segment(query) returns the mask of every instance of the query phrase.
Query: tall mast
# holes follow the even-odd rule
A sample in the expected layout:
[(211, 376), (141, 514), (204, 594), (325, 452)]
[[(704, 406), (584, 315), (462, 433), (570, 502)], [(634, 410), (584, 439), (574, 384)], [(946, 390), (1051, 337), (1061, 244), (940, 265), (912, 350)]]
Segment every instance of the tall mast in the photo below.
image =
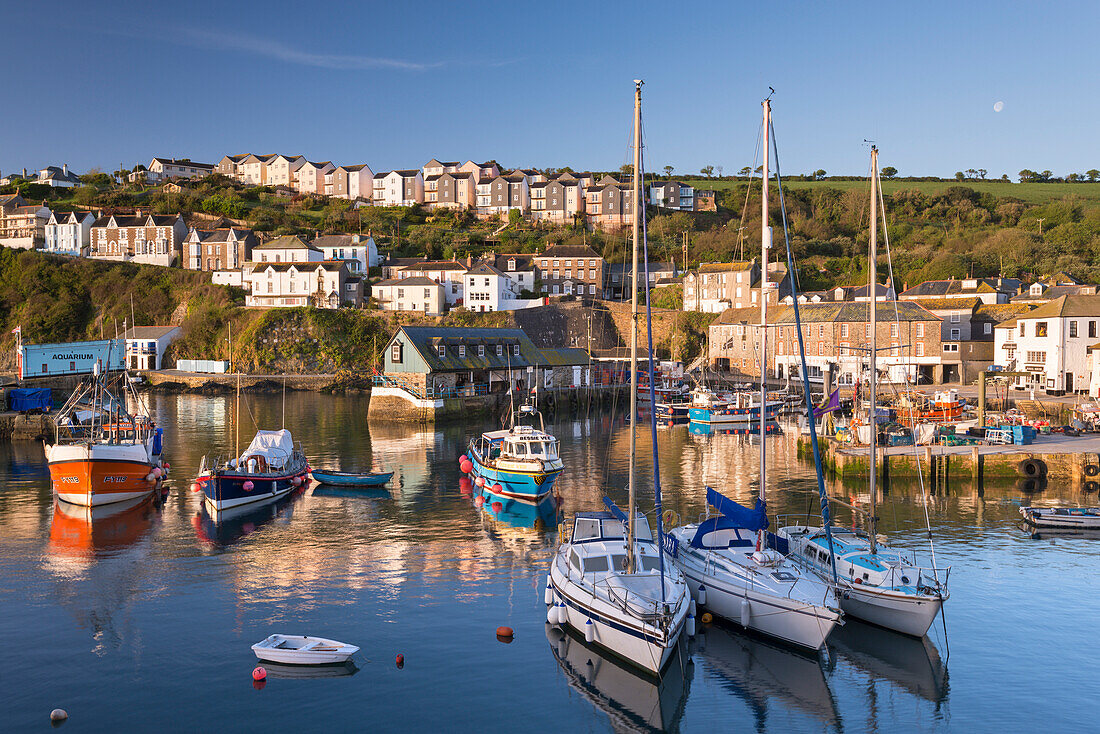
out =
[(870, 357), (869, 408), (870, 422), (869, 488), (870, 496), (870, 553), (877, 552), (876, 485), (877, 402), (876, 397), (877, 367), (877, 328), (876, 295), (877, 276), (876, 272), (877, 220), (878, 152), (876, 146), (871, 146), (871, 194), (869, 252), (869, 289)]
[[(759, 488), (759, 499), (766, 500), (766, 433), (767, 417), (766, 404), (767, 400), (766, 381), (767, 349), (767, 289), (769, 252), (772, 239), (772, 232), (769, 222), (769, 184), (770, 144), (770, 98), (763, 101), (763, 143), (761, 263), (760, 287), (759, 291), (760, 309), (759, 361), (760, 369), (759, 431), (760, 439)], [(757, 549), (763, 549), (764, 530), (758, 532)]]
[(635, 573), (634, 543), (635, 537), (635, 475), (637, 404), (638, 378), (637, 373), (637, 354), (638, 310), (637, 290), (638, 278), (640, 220), (642, 183), (640, 178), (641, 156), (641, 94), (642, 80), (635, 80), (634, 120), (633, 177), (632, 198), (633, 216), (632, 229), (633, 235), (631, 293), (631, 344), (630, 427), (628, 494), (628, 530), (626, 555), (628, 573)]

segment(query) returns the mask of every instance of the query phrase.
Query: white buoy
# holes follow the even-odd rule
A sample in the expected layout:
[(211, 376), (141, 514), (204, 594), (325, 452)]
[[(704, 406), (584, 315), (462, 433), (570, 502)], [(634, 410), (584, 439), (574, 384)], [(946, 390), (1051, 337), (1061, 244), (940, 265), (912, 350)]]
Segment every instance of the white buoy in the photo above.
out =
[(696, 627), (695, 618), (693, 614), (689, 614), (686, 621), (686, 631), (689, 637), (694, 637), (696, 632)]
[(547, 610), (547, 622), (551, 625), (557, 625), (557, 606), (549, 606)]
[(595, 639), (595, 626), (590, 619), (586, 621), (585, 628), (585, 638), (587, 643), (593, 643)]
[(751, 606), (749, 601), (747, 598), (742, 600), (741, 605), (741, 625), (746, 628), (750, 627), (751, 619)]
[(53, 722), (61, 722), (67, 720), (68, 716), (67, 712), (64, 710), (59, 708), (51, 711), (50, 716), (50, 720)]
[(706, 590), (704, 585), (700, 585), (697, 595), (697, 600), (699, 605), (706, 606)]
[(689, 605), (689, 616), (696, 616), (697, 608), (696, 603), (694, 599), (691, 599)]

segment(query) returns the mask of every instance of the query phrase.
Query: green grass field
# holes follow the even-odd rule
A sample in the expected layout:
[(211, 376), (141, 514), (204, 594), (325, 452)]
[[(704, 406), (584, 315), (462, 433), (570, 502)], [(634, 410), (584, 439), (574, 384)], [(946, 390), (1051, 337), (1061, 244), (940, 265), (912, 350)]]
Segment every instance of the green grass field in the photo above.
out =
[[(888, 195), (899, 190), (915, 190), (925, 193), (940, 193), (953, 186), (964, 186), (983, 193), (989, 193), (998, 197), (1012, 197), (1031, 204), (1038, 204), (1060, 200), (1066, 196), (1073, 195), (1085, 200), (1100, 200), (1100, 183), (1016, 183), (997, 181), (967, 181), (963, 182), (949, 181), (897, 181), (883, 180), (883, 192)], [(869, 187), (868, 181), (785, 181), (784, 185), (792, 189), (817, 188), (830, 188), (844, 191), (854, 188), (863, 189)], [(718, 190), (731, 188), (742, 182), (731, 180), (684, 179), (684, 182), (698, 189)]]

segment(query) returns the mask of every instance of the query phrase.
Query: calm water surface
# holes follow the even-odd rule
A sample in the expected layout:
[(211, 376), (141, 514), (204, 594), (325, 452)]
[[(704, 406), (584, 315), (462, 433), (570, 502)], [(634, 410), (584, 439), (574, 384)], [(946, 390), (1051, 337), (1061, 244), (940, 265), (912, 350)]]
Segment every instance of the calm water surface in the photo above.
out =
[[(827, 656), (808, 658), (714, 625), (689, 644), (660, 685), (638, 677), (544, 625), (543, 580), (557, 535), (526, 518), (493, 519), (474, 507), (455, 466), (468, 438), (489, 423), (427, 428), (366, 424), (364, 398), (288, 395), (286, 421), (316, 467), (395, 470), (389, 491), (353, 494), (315, 488), (227, 523), (213, 524), (188, 486), (203, 452), (232, 451), (231, 398), (154, 396), (150, 407), (164, 428), (174, 477), (164, 505), (146, 504), (92, 523), (55, 505), (40, 444), (0, 444), (0, 637), (14, 646), (0, 673), (7, 701), (0, 730), (44, 729), (55, 706), (69, 710), (68, 731), (335, 730), (475, 731), (549, 729), (573, 732), (636, 731), (982, 731), (1095, 727), (1093, 695), (1100, 673), (1094, 634), (1099, 537), (1030, 536), (1018, 526), (1021, 493), (1011, 485), (976, 490), (960, 482), (929, 499), (939, 563), (953, 565), (946, 637), (940, 621), (922, 642), (851, 622), (831, 638)], [(688, 519), (702, 511), (705, 483), (747, 502), (756, 490), (757, 446), (738, 436), (694, 436), (680, 428), (662, 431), (658, 442), (666, 503)], [(624, 501), (627, 431), (607, 414), (559, 417), (549, 427), (561, 439), (566, 471), (558, 481), (566, 512), (599, 508), (604, 486), (615, 500)], [(359, 644), (356, 666), (313, 677), (299, 669), (272, 669), (265, 688), (253, 688), (251, 644), (274, 632), (317, 634)], [(803, 514), (813, 501), (813, 467), (798, 463), (790, 436), (771, 440), (769, 510)], [(920, 548), (924, 513), (919, 486), (893, 484), (879, 513), (893, 544)], [(278, 428), (280, 399), (248, 397), (241, 441), (251, 437), (253, 419)], [(652, 508), (649, 432), (641, 432), (642, 506)], [(1085, 503), (1084, 496), (1053, 485), (1034, 503)], [(516, 629), (512, 645), (495, 640), (499, 624)], [(865, 485), (832, 488), (856, 500), (866, 496)]]

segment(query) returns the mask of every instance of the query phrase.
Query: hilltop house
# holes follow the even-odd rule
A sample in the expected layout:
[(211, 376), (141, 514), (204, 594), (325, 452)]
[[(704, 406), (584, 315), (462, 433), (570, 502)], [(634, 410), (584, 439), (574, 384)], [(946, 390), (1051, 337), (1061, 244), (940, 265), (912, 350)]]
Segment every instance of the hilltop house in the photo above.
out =
[(33, 249), (45, 240), (45, 225), (53, 214), (44, 204), (40, 205), (28, 204), (17, 192), (16, 194), (0, 195), (0, 245), (13, 248)]
[(1020, 291), (1021, 281), (1010, 278), (968, 278), (960, 280), (951, 279), (925, 281), (911, 288), (907, 288), (897, 297), (901, 300), (911, 300), (979, 297), (985, 304), (1006, 303)]
[(140, 263), (170, 266), (176, 262), (188, 230), (181, 215), (167, 215), (147, 214), (139, 210), (132, 215), (111, 214), (99, 217), (91, 227), (91, 241), (89, 257), (108, 260), (129, 261)]
[[(192, 227), (184, 241), (184, 253), (183, 266), (187, 269), (205, 271), (240, 270), (246, 262), (250, 261), (257, 240), (251, 229), (234, 227), (210, 229), (199, 229)], [(237, 286), (244, 285), (238, 281)]]
[(44, 228), (44, 251), (56, 254), (61, 254), (79, 257), (87, 255), (90, 246), (91, 228), (96, 218), (91, 212), (53, 212)]
[(246, 299), (246, 306), (263, 307), (287, 307), (312, 305), (321, 308), (338, 308), (345, 305), (359, 307), (362, 302), (362, 282), (360, 278), (351, 274), (346, 261), (290, 261), (253, 263), (253, 267), (247, 276), (250, 283), (250, 292)]
[(78, 175), (68, 170), (67, 164), (63, 164), (61, 167), (51, 166), (39, 170), (36, 183), (43, 184), (55, 188), (71, 188), (81, 185), (81, 181)]
[(542, 283), (542, 292), (551, 295), (566, 295), (573, 294), (597, 299), (603, 294), (605, 259), (585, 244), (555, 244), (533, 257)]

